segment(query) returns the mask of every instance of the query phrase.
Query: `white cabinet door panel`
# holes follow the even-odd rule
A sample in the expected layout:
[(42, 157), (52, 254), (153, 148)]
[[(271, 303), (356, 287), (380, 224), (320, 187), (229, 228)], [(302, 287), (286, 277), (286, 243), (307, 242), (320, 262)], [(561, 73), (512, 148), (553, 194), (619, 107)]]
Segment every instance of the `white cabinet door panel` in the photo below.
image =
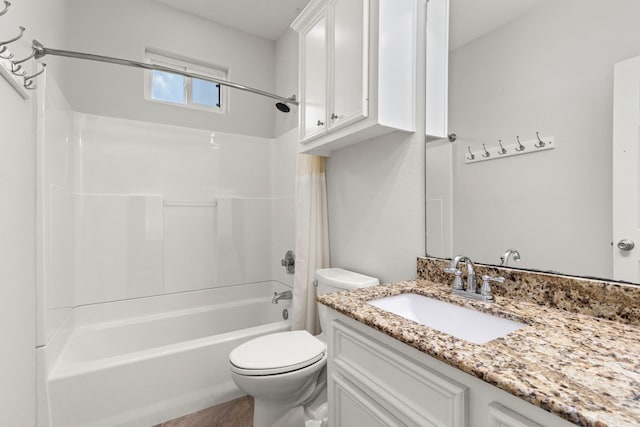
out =
[(332, 91), (329, 105), (332, 107), (329, 112), (329, 129), (352, 123), (367, 116), (366, 101), (368, 66), (367, 62), (368, 50), (368, 23), (369, 19), (368, 6), (368, 0), (334, 0), (331, 9), (333, 26), (329, 43), (332, 52), (329, 56), (333, 61), (328, 68), (332, 70), (330, 87)]
[(302, 35), (302, 52), (303, 60), (301, 64), (301, 72), (304, 76), (302, 80), (302, 122), (303, 127), (300, 139), (305, 139), (323, 132), (326, 128), (326, 98), (327, 76), (327, 22), (326, 9), (323, 10)]

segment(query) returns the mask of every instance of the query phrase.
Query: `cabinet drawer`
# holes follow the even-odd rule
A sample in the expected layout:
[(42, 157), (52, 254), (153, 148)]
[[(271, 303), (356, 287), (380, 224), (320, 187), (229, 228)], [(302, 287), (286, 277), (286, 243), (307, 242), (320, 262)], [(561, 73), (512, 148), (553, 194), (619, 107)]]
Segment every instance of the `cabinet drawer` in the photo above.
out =
[(363, 334), (336, 320), (333, 324), (332, 344), (330, 348), (330, 374), (339, 373), (376, 401), (384, 401), (387, 409), (401, 420), (406, 417), (419, 425), (465, 427), (467, 423), (467, 387), (435, 372), (426, 366), (417, 363), (379, 341)]

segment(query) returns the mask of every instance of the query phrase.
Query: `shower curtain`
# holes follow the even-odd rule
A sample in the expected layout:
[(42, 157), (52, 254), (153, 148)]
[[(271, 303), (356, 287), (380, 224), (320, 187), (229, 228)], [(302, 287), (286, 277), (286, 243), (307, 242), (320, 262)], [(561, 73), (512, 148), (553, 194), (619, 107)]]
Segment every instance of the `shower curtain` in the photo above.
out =
[(295, 240), (296, 268), (294, 277), (292, 325), (293, 329), (304, 329), (315, 335), (320, 332), (320, 328), (315, 300), (314, 274), (317, 269), (329, 267), (329, 249), (328, 224), (325, 167), (325, 158), (321, 157), (302, 154), (298, 155), (295, 196)]

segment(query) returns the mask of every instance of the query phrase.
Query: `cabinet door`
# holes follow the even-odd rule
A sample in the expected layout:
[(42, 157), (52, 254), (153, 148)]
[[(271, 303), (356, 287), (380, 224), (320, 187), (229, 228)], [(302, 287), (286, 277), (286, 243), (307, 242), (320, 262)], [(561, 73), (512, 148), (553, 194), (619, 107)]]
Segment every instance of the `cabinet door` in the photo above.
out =
[(301, 132), (300, 136), (303, 141), (324, 132), (326, 128), (326, 119), (327, 57), (327, 9), (323, 8), (320, 12), (301, 34), (301, 60), (300, 64), (301, 88)]
[(405, 426), (405, 424), (398, 420), (386, 411), (383, 406), (373, 400), (361, 391), (354, 385), (339, 374), (333, 374), (330, 382), (332, 389), (330, 392), (334, 395), (331, 405), (335, 405), (330, 418), (332, 427), (350, 427), (359, 426), (376, 427)]
[(368, 116), (368, 55), (369, 23), (369, 0), (332, 0), (330, 10), (330, 30), (331, 38), (329, 44), (331, 50), (329, 57), (332, 61), (329, 65), (331, 80), (329, 86), (329, 129), (340, 127), (364, 118)]

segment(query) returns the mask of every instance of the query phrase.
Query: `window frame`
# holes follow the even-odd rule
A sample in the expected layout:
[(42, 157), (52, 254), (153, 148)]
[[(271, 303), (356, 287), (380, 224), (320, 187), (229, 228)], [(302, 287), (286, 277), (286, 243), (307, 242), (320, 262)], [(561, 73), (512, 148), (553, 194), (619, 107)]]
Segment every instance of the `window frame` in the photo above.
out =
[[(224, 80), (228, 79), (228, 69), (173, 55), (167, 53), (154, 50), (146, 49), (145, 54), (146, 63), (183, 70), (187, 72)], [(152, 102), (178, 107), (225, 114), (227, 112), (229, 103), (228, 87), (220, 84), (219, 97), (220, 106), (211, 106), (192, 102), (193, 93), (191, 77), (184, 76), (184, 83), (183, 87), (185, 103), (180, 103), (154, 99), (152, 96), (153, 70), (145, 70), (144, 94), (145, 100)]]

